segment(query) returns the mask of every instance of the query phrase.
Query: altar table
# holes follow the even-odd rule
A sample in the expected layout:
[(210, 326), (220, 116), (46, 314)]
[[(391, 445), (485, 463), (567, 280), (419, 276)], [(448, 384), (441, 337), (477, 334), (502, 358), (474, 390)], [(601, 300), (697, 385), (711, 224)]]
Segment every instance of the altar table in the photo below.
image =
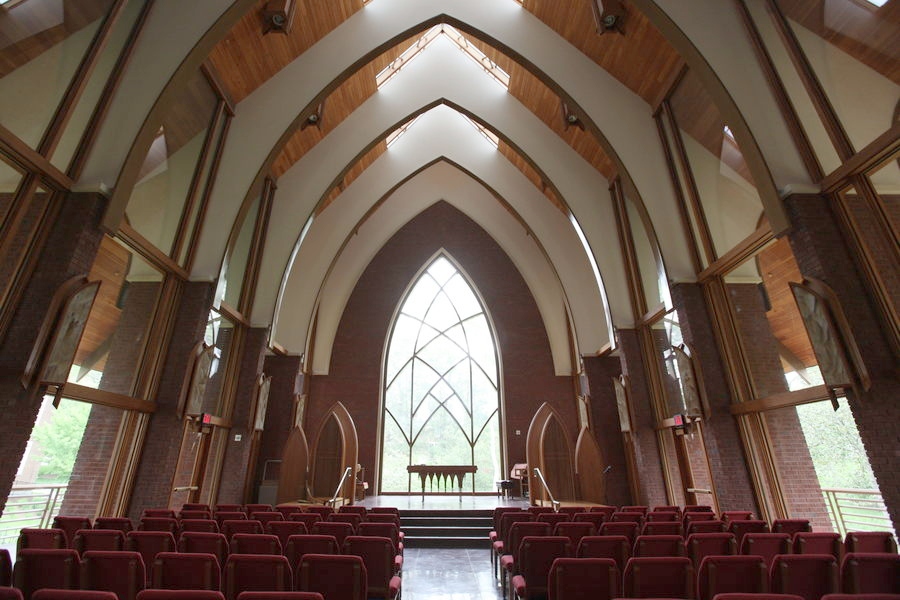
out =
[(474, 475), (477, 470), (477, 465), (429, 465), (421, 464), (419, 465), (409, 465), (407, 468), (408, 473), (414, 473), (419, 475), (421, 481), (423, 500), (424, 500), (426, 480), (430, 481), (430, 488), (433, 492), (434, 486), (434, 479), (437, 478), (438, 482), (438, 491), (440, 491), (441, 482), (443, 479), (444, 489), (446, 492), (448, 481), (452, 490), (454, 479), (456, 480), (460, 495), (460, 501), (462, 496), (462, 490), (465, 474), (470, 473)]

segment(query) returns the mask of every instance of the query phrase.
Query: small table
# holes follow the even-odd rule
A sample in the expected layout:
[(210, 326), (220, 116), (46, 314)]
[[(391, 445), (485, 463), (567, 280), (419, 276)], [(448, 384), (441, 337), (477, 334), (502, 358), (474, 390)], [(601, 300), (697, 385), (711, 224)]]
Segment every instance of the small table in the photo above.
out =
[(445, 493), (446, 492), (448, 481), (452, 490), (454, 480), (456, 478), (460, 496), (460, 502), (462, 499), (462, 492), (463, 480), (466, 473), (470, 473), (474, 474), (477, 470), (477, 465), (409, 465), (407, 468), (408, 473), (414, 473), (419, 475), (422, 488), (422, 496), (424, 502), (426, 479), (430, 480), (430, 486), (433, 491), (435, 476), (438, 480), (438, 490), (440, 490), (441, 480), (443, 479)]

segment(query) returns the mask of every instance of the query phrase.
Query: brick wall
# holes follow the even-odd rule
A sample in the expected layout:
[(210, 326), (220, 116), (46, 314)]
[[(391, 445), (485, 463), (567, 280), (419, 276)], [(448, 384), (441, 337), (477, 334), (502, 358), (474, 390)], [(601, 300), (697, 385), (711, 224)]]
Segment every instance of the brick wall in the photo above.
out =
[(328, 408), (339, 399), (346, 406), (357, 426), (359, 442), (359, 461), (371, 475), (376, 464), (376, 446), (382, 352), (392, 317), (408, 285), (428, 259), (442, 248), (446, 249), (462, 266), (480, 292), (497, 331), (503, 377), (509, 463), (524, 462), (526, 433), (532, 417), (542, 403), (550, 402), (558, 412), (574, 448), (577, 421), (571, 377), (555, 376), (549, 345), (541, 316), (526, 284), (510, 259), (489, 235), (470, 219), (447, 203), (439, 202), (423, 212), (398, 231), (376, 255), (360, 278), (347, 304), (335, 339), (329, 376), (312, 376), (308, 416), (305, 430), (312, 444)]
[(213, 284), (201, 282), (190, 282), (184, 284), (177, 306), (175, 322), (169, 342), (155, 400), (159, 408), (151, 417), (141, 455), (141, 460), (137, 470), (129, 510), (130, 518), (138, 518), (144, 508), (167, 506), (183, 435), (183, 422), (176, 412), (186, 374), (191, 365), (191, 352), (198, 342), (202, 341), (214, 292)]
[(584, 357), (584, 363), (589, 382), (591, 419), (593, 427), (593, 432), (603, 454), (606, 464), (612, 466), (611, 471), (606, 475), (607, 503), (615, 505), (628, 505), (637, 502), (631, 496), (628, 479), (628, 473), (625, 453), (620, 426), (615, 390), (612, 380), (621, 374), (622, 364), (619, 359), (612, 357)]
[[(295, 395), (301, 393), (303, 389), (302, 361), (300, 356), (281, 356), (274, 355), (265, 357), (263, 371), (272, 378), (264, 430), (261, 439), (257, 462), (255, 485), (259, 485), (264, 475), (265, 463), (270, 460), (281, 460), (283, 449), (293, 426), (292, 418), (294, 399)], [(277, 478), (279, 471), (273, 467), (270, 471), (270, 477)]]
[(663, 505), (668, 503), (655, 430), (655, 418), (652, 410), (649, 390), (647, 386), (644, 363), (637, 331), (630, 329), (617, 329), (620, 348), (623, 374), (628, 377), (630, 386), (629, 395), (633, 419), (632, 426), (635, 451), (635, 460), (639, 481), (641, 497), (635, 500), (644, 505)]
[[(238, 380), (232, 419), (232, 426), (226, 448), (218, 495), (218, 503), (236, 503), (255, 502), (255, 488), (251, 490), (251, 497), (245, 500), (244, 495), (245, 482), (248, 476), (252, 478), (254, 474), (248, 472), (253, 434), (251, 411), (254, 409), (258, 378), (263, 369), (268, 334), (268, 330), (263, 328), (248, 329), (244, 341), (243, 350), (239, 366)], [(235, 441), (235, 435), (241, 435), (241, 441)]]
[(0, 411), (5, 416), (0, 422), (0, 440), (4, 440), (0, 456), (0, 497), (4, 506), (42, 402), (40, 396), (30, 397), (22, 389), (20, 379), (53, 296), (61, 284), (75, 276), (85, 275), (89, 272), (103, 235), (98, 225), (107, 200), (98, 194), (86, 193), (74, 193), (67, 196), (57, 219), (51, 227), (52, 244), (47, 244), (40, 252), (35, 273), (25, 285), (25, 289), (14, 318), (0, 345)]
[(848, 395), (849, 404), (874, 473), (896, 531), (900, 526), (900, 480), (897, 476), (897, 465), (900, 460), (900, 384), (898, 380), (897, 358), (885, 336), (879, 314), (874, 307), (860, 274), (861, 269), (848, 249), (848, 245), (828, 199), (820, 196), (794, 195), (784, 201), (793, 226), (789, 239), (802, 274), (822, 280), (834, 290), (845, 313), (871, 378), (871, 388), (866, 392)]
[(701, 365), (701, 371), (698, 375), (698, 384), (704, 389), (709, 410), (703, 421), (704, 437), (712, 478), (715, 483), (720, 510), (753, 510), (758, 516), (759, 512), (742, 444), (735, 419), (730, 412), (730, 406), (733, 401), (727, 378), (701, 287), (697, 284), (673, 284), (671, 291), (674, 306), (677, 310), (683, 338), (693, 351), (695, 363)]
[[(59, 514), (64, 515), (96, 517), (98, 505), (118, 435), (120, 425), (124, 411), (100, 405), (92, 405), (91, 410), (66, 493)], [(63, 402), (75, 402), (70, 399)]]

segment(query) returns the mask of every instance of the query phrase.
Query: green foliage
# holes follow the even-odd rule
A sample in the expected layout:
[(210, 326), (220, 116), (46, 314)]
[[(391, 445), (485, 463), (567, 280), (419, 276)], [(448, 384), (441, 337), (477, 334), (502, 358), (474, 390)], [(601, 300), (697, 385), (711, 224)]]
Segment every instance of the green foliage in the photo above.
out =
[(834, 411), (829, 402), (821, 402), (797, 407), (797, 411), (821, 487), (826, 488), (842, 488), (877, 489), (877, 485), (860, 438), (854, 419), (845, 399), (841, 399), (839, 411)]
[(40, 452), (40, 466), (38, 474), (39, 480), (47, 482), (67, 482), (72, 472), (79, 449), (81, 445), (91, 408), (89, 404), (64, 399), (56, 410), (52, 411), (50, 418), (35, 427), (32, 438)]

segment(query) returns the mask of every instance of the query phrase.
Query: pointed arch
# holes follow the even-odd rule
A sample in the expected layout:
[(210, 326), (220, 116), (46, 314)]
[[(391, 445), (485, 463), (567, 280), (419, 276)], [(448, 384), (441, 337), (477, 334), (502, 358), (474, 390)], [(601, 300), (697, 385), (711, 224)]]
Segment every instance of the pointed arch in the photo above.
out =
[(476, 465), (478, 470), (472, 479), (471, 492), (492, 490), (494, 481), (503, 470), (502, 449), (501, 371), (496, 332), (480, 295), (469, 277), (445, 249), (441, 248), (428, 259), (409, 285), (395, 311), (383, 353), (380, 420), (379, 487), (382, 492), (411, 492), (413, 483), (405, 467), (413, 464)]

